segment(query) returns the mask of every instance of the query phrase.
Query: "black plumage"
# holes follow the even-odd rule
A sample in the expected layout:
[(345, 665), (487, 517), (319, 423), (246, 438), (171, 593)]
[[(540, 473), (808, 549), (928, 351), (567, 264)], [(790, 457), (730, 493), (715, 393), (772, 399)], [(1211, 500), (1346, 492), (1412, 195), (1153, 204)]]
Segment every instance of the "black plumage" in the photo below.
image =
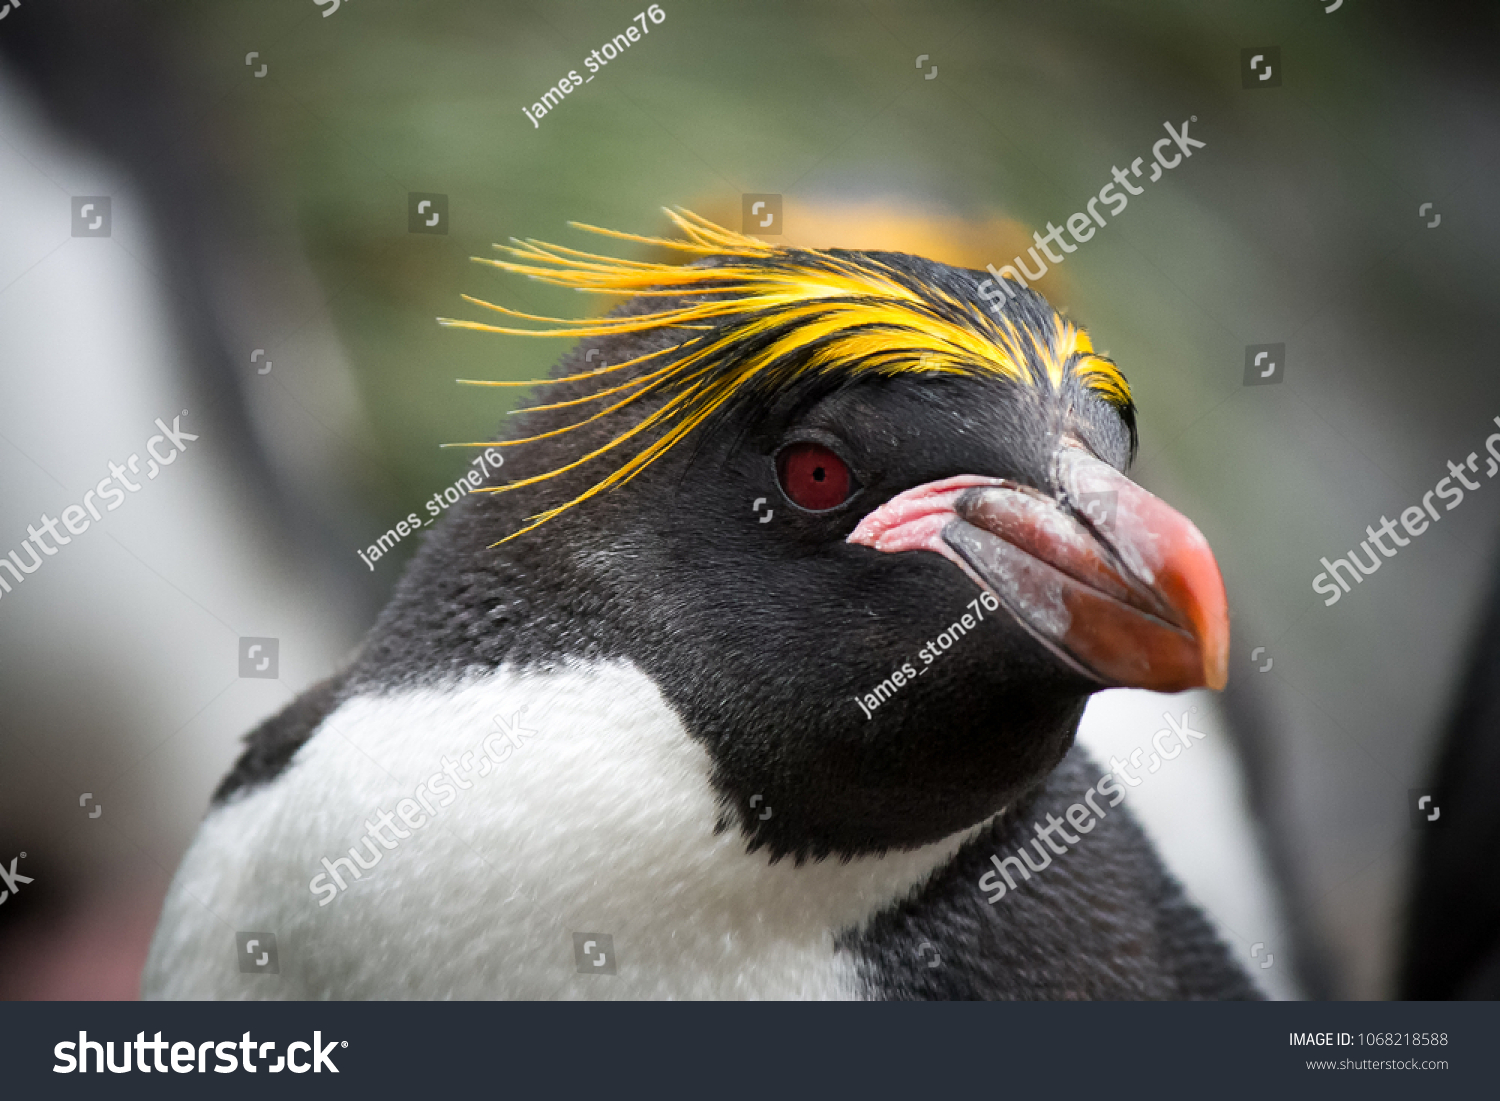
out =
[[(1432, 800), (1423, 809), (1411, 808), (1413, 823), (1421, 830), (1413, 861), (1399, 980), (1399, 996), (1410, 1000), (1500, 999), (1500, 887), (1491, 871), (1500, 865), (1500, 802), (1494, 795), (1495, 778), (1500, 775), (1500, 592), (1498, 588), (1487, 600), (1484, 617), (1424, 791)], [(1436, 822), (1427, 821), (1434, 805), (1440, 813)]]

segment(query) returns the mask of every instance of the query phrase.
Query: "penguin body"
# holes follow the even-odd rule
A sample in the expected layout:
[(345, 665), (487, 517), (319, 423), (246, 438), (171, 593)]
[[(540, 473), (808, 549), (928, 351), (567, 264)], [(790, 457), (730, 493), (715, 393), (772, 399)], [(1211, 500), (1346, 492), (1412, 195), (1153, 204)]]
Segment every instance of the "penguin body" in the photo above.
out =
[[(556, 998), (1254, 997), (1256, 992), (1167, 874), (1122, 806), (1102, 812), (1087, 837), (992, 903), (980, 882), (1052, 816), (1097, 795), (1100, 772), (1071, 744), (1088, 694), (1111, 683), (1172, 690), (1221, 680), (1226, 630), (1218, 571), (1196, 528), (1119, 474), (1134, 447), (1134, 420), (1123, 378), (1038, 296), (1022, 290), (988, 313), (980, 275), (901, 255), (785, 251), (681, 219), (701, 263), (618, 268), (620, 286), (676, 286), (679, 296), (645, 294), (577, 335), (601, 337), (563, 358), (545, 404), (524, 416), (496, 493), (472, 493), (432, 529), (352, 667), (255, 731), (177, 875), (148, 962), (143, 991), (155, 997)], [(280, 977), (242, 973), (229, 956), (234, 930), (271, 930), (279, 940)], [(598, 481), (622, 441), (667, 440), (650, 458)], [(1083, 503), (1109, 497), (1109, 523), (1095, 524)], [(584, 347), (605, 349), (605, 370), (589, 364)], [(577, 277), (597, 284), (601, 260)]]
[[(168, 981), (154, 993), (171, 997), (249, 997), (268, 989), (224, 968), (195, 975), (194, 961), (223, 955), (223, 927), (197, 900), (214, 898), (243, 928), (276, 930), (281, 948), (277, 997), (385, 997), (850, 998), (862, 991), (853, 956), (835, 950), (835, 937), (906, 894), (956, 854), (961, 837), (898, 853), (795, 865), (748, 852), (737, 831), (715, 830), (719, 819), (706, 752), (683, 729), (650, 680), (625, 663), (590, 663), (551, 672), (492, 671), (452, 684), (350, 698), (331, 711), (291, 768), (216, 809), (183, 869), (163, 924), (178, 936), (160, 947), (152, 969)], [(607, 932), (619, 954), (615, 974), (581, 977), (574, 966), (572, 932)], [(325, 857), (347, 859), (337, 870), (348, 886), (334, 895), (308, 889)], [(363, 826), (385, 809), (409, 837), (378, 829), (395, 847), (387, 849)], [(416, 828), (393, 816), (401, 797), (433, 807), (409, 814)], [(496, 715), (511, 726), (497, 736)]]
[[(977, 886), (1000, 858), (1035, 841), (1031, 826), (1080, 802), (1101, 771), (1075, 748), (1029, 803), (949, 839), (903, 852), (798, 864), (747, 851), (739, 832), (718, 830), (707, 755), (678, 723), (650, 680), (626, 664), (600, 664), (551, 673), (490, 672), (453, 685), (350, 698), (329, 712), (295, 765), (231, 798), (212, 813), (175, 883), (152, 959), (147, 996), (174, 998), (776, 998), (1112, 998), (1253, 997), (1255, 991), (1181, 894), (1122, 805), (1107, 814), (1081, 844), (992, 905)], [(239, 928), (277, 931), (279, 978), (242, 974), (228, 957), (224, 915)], [(451, 803), (404, 825), (394, 809), (440, 771), (443, 760), (456, 764)], [(612, 974), (590, 975), (575, 967), (573, 932), (608, 932), (617, 955)], [(335, 897), (309, 888), (327, 857), (358, 861)], [(388, 850), (364, 828), (383, 809), (409, 833)], [(491, 739), (488, 774), (482, 775), (485, 740), (523, 707), (518, 741)]]

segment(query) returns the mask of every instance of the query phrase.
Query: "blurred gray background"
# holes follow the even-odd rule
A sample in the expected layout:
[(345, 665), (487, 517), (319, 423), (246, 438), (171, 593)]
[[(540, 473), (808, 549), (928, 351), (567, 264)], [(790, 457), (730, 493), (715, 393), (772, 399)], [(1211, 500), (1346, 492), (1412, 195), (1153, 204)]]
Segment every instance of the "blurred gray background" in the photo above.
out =
[[(1282, 964), (1313, 997), (1390, 997), (1413, 832), (1407, 790), (1423, 785), (1493, 570), (1500, 487), (1487, 484), (1332, 608), (1311, 589), (1322, 556), (1345, 556), (1384, 515), (1394, 518), (1496, 430), (1500, 390), (1493, 349), (1500, 131), (1493, 8), (1321, 0), (1118, 3), (663, 3), (665, 20), (534, 126), (521, 111), (643, 11), (643, 4), (260, 0), (28, 3), (0, 22), (0, 555), (16, 548), (44, 512), (56, 517), (175, 416), (200, 438), (172, 465), (0, 600), (0, 860), (22, 851), (33, 881), (0, 907), (0, 997), (131, 997), (160, 897), (241, 734), (347, 658), (388, 593), (415, 541), (368, 568), (354, 553), (462, 474), (470, 456), (438, 445), (489, 437), (516, 395), (453, 382), (544, 375), (562, 345), (440, 329), (436, 316), (480, 316), (463, 292), (535, 313), (571, 316), (597, 305), (469, 262), (514, 235), (594, 248), (567, 220), (660, 234), (662, 205), (684, 205), (738, 228), (743, 193), (783, 195), (786, 243), (904, 248), (970, 266), (1008, 263), (1035, 229), (1062, 222), (1184, 119), (1205, 146), (1138, 197), (1040, 284), (1128, 374), (1140, 409), (1139, 479), (1192, 516), (1217, 550), (1235, 618), (1229, 708), (1259, 848), (1275, 874), (1290, 928)], [(1247, 346), (1285, 343), (1284, 382), (1244, 386)], [(240, 637), (280, 639), (275, 680), (239, 676)], [(408, 232), (410, 192), (447, 195), (449, 233)], [(73, 236), (73, 199), (110, 196), (110, 237)], [(1242, 50), (1275, 46), (1279, 80), (1244, 87)]]

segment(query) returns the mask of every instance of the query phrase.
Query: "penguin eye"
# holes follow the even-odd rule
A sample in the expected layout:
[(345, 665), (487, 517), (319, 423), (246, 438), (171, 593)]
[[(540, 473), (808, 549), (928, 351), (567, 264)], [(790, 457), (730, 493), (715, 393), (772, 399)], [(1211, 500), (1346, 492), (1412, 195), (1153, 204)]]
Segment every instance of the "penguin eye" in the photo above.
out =
[(784, 447), (777, 457), (778, 478), (781, 489), (793, 503), (810, 511), (824, 511), (837, 507), (849, 499), (857, 485), (846, 463), (828, 447), (812, 442), (800, 442)]

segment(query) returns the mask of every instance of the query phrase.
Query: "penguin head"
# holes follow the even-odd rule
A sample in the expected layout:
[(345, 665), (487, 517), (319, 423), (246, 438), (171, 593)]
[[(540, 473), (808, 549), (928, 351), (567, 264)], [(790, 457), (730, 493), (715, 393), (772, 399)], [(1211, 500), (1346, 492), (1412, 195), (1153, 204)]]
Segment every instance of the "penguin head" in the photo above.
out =
[(527, 243), (500, 267), (581, 288), (644, 292), (611, 316), (561, 329), (582, 339), (555, 373), (544, 403), (526, 412), (494, 494), (477, 494), (456, 525), (467, 555), (505, 560), (514, 575), (543, 580), (582, 622), (593, 655), (628, 657), (651, 677), (709, 757), (726, 828), (743, 830), (751, 847), (800, 860), (917, 847), (981, 822), (1031, 792), (1067, 753), (1089, 694), (1116, 685), (1169, 691), (1224, 684), (1229, 630), (1222, 579), (1205, 540), (1188, 520), (1123, 475), (1135, 449), (1134, 409), (1125, 379), (1080, 330), (1028, 289), (904, 254), (781, 249), (679, 215), (696, 262), (683, 266), (625, 263)]

